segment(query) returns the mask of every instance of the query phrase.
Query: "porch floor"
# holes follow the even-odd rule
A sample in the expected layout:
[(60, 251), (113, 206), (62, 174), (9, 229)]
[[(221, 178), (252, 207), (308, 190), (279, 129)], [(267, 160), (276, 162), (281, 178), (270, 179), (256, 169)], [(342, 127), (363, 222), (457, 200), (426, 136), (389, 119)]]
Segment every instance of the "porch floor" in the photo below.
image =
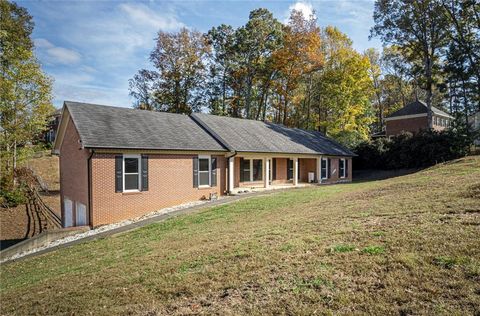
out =
[(292, 185), (294, 184), (292, 183), (287, 183), (270, 185), (269, 188), (261, 187), (236, 187), (231, 194), (231, 195), (235, 195), (245, 193), (254, 192), (258, 192), (274, 190), (285, 189), (290, 189), (308, 187), (319, 185), (316, 183), (298, 182), (297, 186)]

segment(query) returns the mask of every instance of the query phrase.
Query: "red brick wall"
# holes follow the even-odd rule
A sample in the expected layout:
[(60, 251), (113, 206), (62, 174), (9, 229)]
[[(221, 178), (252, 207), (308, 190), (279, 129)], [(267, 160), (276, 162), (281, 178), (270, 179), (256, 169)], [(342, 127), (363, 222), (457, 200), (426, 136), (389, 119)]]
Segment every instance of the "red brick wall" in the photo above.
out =
[(273, 182), (273, 184), (277, 184), (286, 183), (288, 182), (287, 177), (287, 170), (288, 158), (275, 158), (276, 162), (276, 178)]
[(312, 171), (315, 175), (315, 180), (316, 178), (316, 166), (317, 160), (316, 158), (308, 159), (304, 158), (300, 158), (299, 161), (299, 182), (308, 182), (308, 173)]
[(387, 137), (390, 136), (394, 136), (399, 134), (403, 131), (407, 131), (413, 133), (418, 133), (422, 129), (426, 129), (428, 126), (428, 121), (426, 115), (425, 117), (421, 117), (402, 119), (386, 121), (386, 133)]
[(111, 223), (140, 216), (153, 211), (172, 206), (209, 197), (210, 193), (224, 194), (226, 187), (226, 159), (222, 156), (217, 156), (217, 186), (210, 188), (193, 188), (193, 155), (175, 155), (149, 154), (149, 190), (144, 192), (120, 193), (115, 193), (115, 154), (94, 154), (92, 161), (92, 190), (93, 226)]
[(352, 180), (352, 159), (350, 158), (344, 158), (349, 161), (348, 162), (348, 174), (346, 178), (340, 178), (339, 175), (339, 161), (341, 158), (334, 157), (330, 157), (331, 167), (330, 165), (331, 170), (331, 174), (330, 178), (322, 180), (322, 183), (328, 183), (347, 182), (351, 182)]
[(59, 165), (60, 163), (60, 185), (61, 209), (62, 219), (65, 219), (64, 211), (64, 198), (66, 197), (72, 200), (73, 219), (73, 223), (75, 226), (75, 202), (79, 202), (83, 204), (88, 208), (88, 170), (87, 163), (89, 155), (89, 150), (81, 148), (79, 141), (80, 138), (71, 118), (67, 124), (63, 141), (60, 150)]

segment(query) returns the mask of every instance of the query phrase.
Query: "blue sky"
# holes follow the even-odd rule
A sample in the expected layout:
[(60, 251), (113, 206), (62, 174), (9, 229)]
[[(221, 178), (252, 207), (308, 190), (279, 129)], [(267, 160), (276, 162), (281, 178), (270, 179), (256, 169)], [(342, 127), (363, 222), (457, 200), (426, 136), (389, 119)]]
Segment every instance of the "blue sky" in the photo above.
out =
[(149, 68), (148, 56), (154, 45), (154, 40), (158, 30), (175, 31), (184, 26), (204, 32), (223, 23), (237, 27), (246, 23), (250, 11), (260, 7), (269, 9), (278, 20), (286, 21), (292, 7), (307, 13), (314, 9), (320, 26), (332, 25), (336, 26), (353, 40), (355, 48), (360, 51), (370, 47), (381, 47), (379, 40), (368, 41), (369, 30), (373, 23), (373, 0), (347, 0), (331, 1), (168, 1), (129, 2), (115, 1), (18, 1), (20, 5), (26, 7), (34, 18), (35, 26), (33, 36), (36, 46), (36, 53), (44, 69), (54, 80), (54, 105), (59, 108), (65, 100), (69, 100), (130, 107), (133, 101), (128, 94), (128, 81), (140, 68)]

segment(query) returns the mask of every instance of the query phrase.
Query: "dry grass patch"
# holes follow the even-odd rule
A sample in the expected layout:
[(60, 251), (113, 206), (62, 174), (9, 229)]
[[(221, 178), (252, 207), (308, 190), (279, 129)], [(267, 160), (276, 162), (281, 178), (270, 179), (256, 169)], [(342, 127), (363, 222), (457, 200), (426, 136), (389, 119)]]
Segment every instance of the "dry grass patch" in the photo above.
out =
[(101, 315), (123, 314), (156, 315), (210, 314), (423, 314), (480, 314), (480, 250), (478, 246), (479, 226), (466, 224), (479, 222), (479, 199), (464, 194), (468, 187), (480, 184), (480, 159), (473, 157), (405, 176), (386, 180), (287, 191), (212, 208), (196, 214), (182, 216), (126, 233), (60, 250), (40, 257), (2, 266), (0, 292), (2, 299), (0, 314), (92, 314)]

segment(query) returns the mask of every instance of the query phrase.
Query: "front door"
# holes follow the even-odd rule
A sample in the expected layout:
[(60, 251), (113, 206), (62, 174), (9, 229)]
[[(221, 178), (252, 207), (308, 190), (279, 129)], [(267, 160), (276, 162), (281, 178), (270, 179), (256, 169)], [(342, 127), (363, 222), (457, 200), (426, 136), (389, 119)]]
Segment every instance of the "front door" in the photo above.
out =
[(292, 180), (293, 178), (293, 160), (291, 159), (289, 159), (287, 165), (287, 180)]

